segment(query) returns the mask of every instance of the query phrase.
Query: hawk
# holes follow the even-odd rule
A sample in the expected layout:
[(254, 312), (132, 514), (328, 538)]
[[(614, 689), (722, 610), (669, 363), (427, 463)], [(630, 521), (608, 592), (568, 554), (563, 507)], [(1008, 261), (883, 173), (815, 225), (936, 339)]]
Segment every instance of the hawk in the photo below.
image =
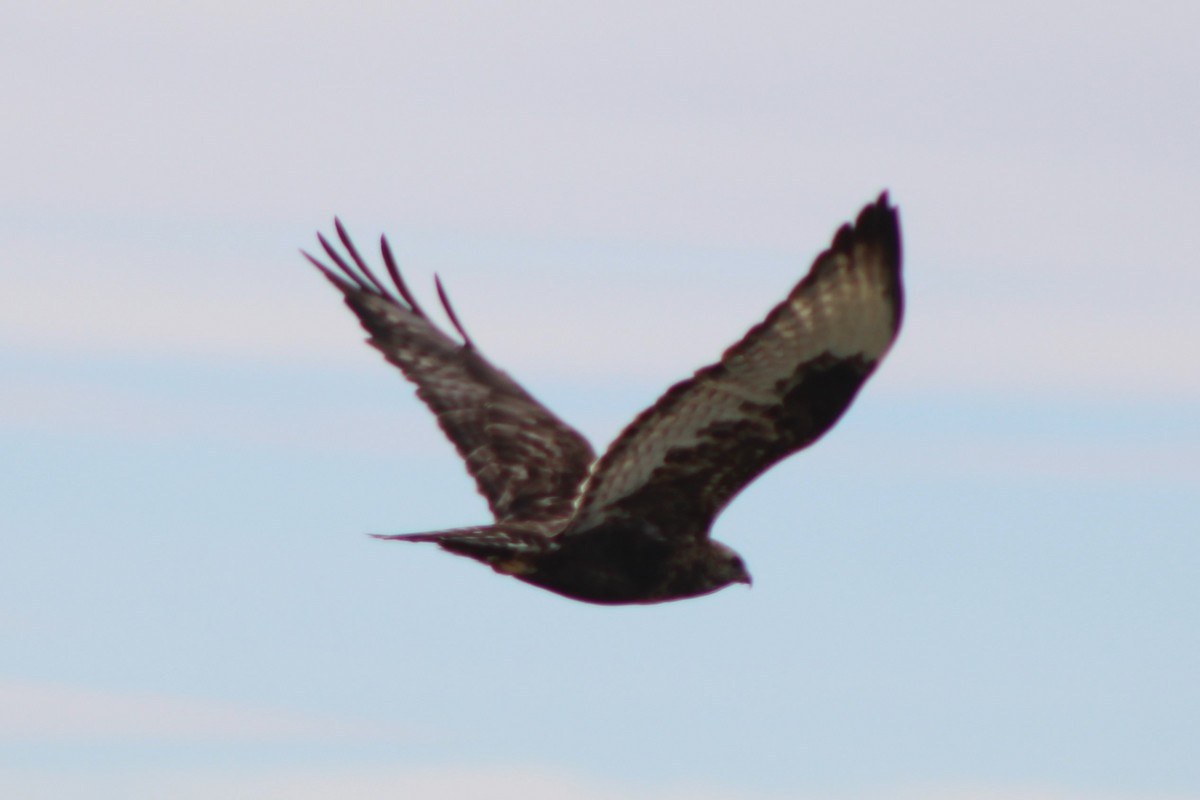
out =
[(432, 532), (379, 536), (389, 540), (435, 543), (445, 550), (483, 562), (498, 572), (573, 599), (600, 604), (647, 604), (705, 595), (734, 583), (752, 583), (745, 564), (735, 551), (709, 537), (713, 520), (743, 488), (777, 462), (815, 442), (836, 423), (893, 344), (902, 320), (901, 241), (898, 216), (885, 191), (850, 224), (843, 225), (788, 297), (714, 363), (674, 386), (631, 422), (598, 460), (588, 441), (483, 356), (465, 330), (436, 277), (437, 294), (458, 339), (434, 325), (402, 279), (386, 237), (380, 237), (385, 279), (368, 266), (337, 219), (334, 225), (345, 256), (319, 233), (317, 238), (331, 265), (302, 253), (338, 289), (369, 335), (368, 342), (411, 381), (464, 461), (495, 518), (492, 524)]

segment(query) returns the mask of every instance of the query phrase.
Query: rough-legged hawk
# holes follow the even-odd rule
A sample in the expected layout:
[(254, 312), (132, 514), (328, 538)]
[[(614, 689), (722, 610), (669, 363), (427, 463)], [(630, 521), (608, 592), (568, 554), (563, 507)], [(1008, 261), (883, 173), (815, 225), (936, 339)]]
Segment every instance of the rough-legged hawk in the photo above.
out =
[(839, 231), (790, 295), (716, 362), (674, 386), (629, 425), (598, 460), (585, 439), (484, 358), (464, 330), (438, 282), (438, 296), (461, 342), (434, 326), (403, 282), (385, 237), (380, 244), (389, 282), (372, 272), (338, 222), (335, 228), (349, 260), (318, 234), (320, 244), (336, 269), (304, 254), (337, 287), (370, 336), (368, 341), (405, 374), (457, 449), (495, 517), (491, 525), (379, 538), (436, 543), (449, 552), (474, 558), (503, 573), (570, 598), (601, 604), (655, 603), (706, 594), (751, 579), (740, 556), (708, 535), (715, 517), (747, 485), (776, 462), (816, 441), (837, 421), (894, 342), (902, 319), (901, 246), (897, 213), (884, 194)]

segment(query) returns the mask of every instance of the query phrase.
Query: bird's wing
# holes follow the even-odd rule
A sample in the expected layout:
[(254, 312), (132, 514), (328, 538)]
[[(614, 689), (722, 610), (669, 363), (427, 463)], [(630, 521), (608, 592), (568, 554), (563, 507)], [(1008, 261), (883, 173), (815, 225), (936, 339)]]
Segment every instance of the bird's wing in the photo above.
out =
[(463, 329), (439, 282), (438, 295), (451, 321), (462, 338), (462, 343), (443, 332), (427, 317), (403, 281), (385, 237), (381, 241), (382, 256), (392, 287), (375, 275), (353, 245), (339, 221), (334, 220), (338, 236), (350, 258), (349, 262), (322, 236), (317, 236), (333, 267), (303, 253), (343, 294), (345, 301), (369, 334), (368, 342), (417, 386), (417, 395), (433, 411), (442, 430), (454, 444), (498, 522), (544, 523), (547, 533), (557, 528), (572, 512), (574, 499), (595, 456), (587, 441), (481, 355)]
[(736, 494), (774, 463), (814, 442), (836, 422), (893, 343), (902, 319), (901, 248), (898, 215), (884, 194), (862, 211), (853, 225), (844, 225), (786, 300), (713, 364), (673, 387), (626, 428), (594, 466), (565, 534), (582, 533), (619, 518), (636, 519), (669, 536), (705, 536), (714, 517)]

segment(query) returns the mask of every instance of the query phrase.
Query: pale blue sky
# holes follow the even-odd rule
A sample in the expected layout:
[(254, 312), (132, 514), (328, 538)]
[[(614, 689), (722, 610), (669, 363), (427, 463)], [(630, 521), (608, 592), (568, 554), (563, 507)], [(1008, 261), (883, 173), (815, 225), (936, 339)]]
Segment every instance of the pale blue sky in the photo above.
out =
[[(30, 798), (554, 798), (558, 800), (899, 800), (1113, 800), (1200, 797), (1200, 511), (1200, 324), (1195, 259), (1200, 15), (1191, 3), (1015, 3), (989, 10), (944, 3), (597, 3), (161, 4), (135, 1), (97, 6), (50, 2), (16, 8), (0, 34), (4, 158), (0, 163), (0, 531), (0, 794)], [(334, 292), (296, 254), (339, 213), (364, 246), (386, 230), (412, 283), (426, 298), (438, 271), (482, 349), (601, 446), (668, 385), (715, 358), (784, 295), (832, 233), (885, 187), (902, 210), (909, 311), (898, 347), (833, 435), (754, 484), (717, 523), (716, 535), (747, 556), (756, 585), (664, 607), (603, 609), (570, 602), (430, 549), (375, 542), (362, 535), (479, 523), (486, 514), (454, 454), (404, 382), (370, 350)]]

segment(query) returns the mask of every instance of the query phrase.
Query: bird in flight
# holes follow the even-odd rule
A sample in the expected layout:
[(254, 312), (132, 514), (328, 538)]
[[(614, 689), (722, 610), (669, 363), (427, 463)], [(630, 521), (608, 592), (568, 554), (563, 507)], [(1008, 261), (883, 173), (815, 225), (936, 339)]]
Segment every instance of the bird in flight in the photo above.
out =
[(812, 444), (835, 424), (895, 341), (903, 314), (899, 218), (885, 191), (850, 224), (843, 225), (790, 294), (717, 361), (670, 388), (656, 403), (636, 417), (598, 459), (586, 439), (485, 358), (468, 335), (436, 278), (438, 296), (458, 339), (434, 325), (403, 281), (386, 237), (380, 239), (385, 278), (369, 267), (338, 220), (334, 225), (345, 255), (318, 233), (318, 240), (331, 265), (303, 253), (339, 291), (369, 335), (368, 341), (411, 382), (463, 459), (495, 518), (491, 524), (431, 532), (377, 537), (382, 539), (435, 543), (447, 551), (485, 563), (496, 571), (573, 599), (600, 604), (648, 604), (703, 595), (751, 579), (741, 556), (709, 535), (715, 517), (747, 485), (778, 461)]

